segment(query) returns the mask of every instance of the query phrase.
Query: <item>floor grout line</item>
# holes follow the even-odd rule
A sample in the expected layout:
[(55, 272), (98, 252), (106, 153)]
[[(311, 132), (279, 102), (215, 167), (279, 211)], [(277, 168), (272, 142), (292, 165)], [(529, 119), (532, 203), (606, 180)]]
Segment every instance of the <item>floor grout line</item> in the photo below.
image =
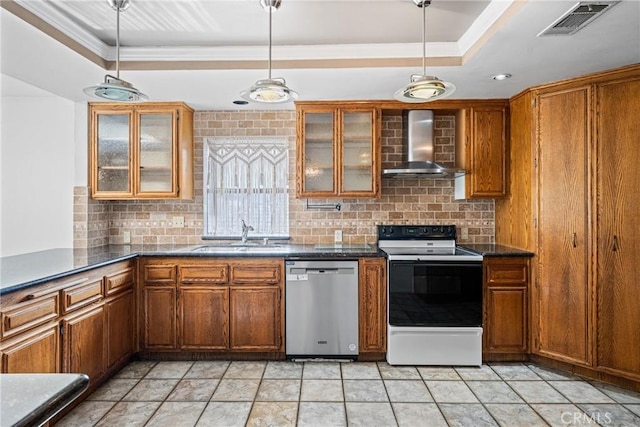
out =
[[(156, 362), (147, 367), (143, 372), (137, 373), (134, 366), (131, 370), (131, 374), (124, 374), (125, 378), (119, 377), (115, 377), (111, 380), (134, 380), (131, 385), (127, 384), (128, 389), (121, 394), (116, 400), (108, 400), (109, 396), (109, 391), (105, 390), (107, 400), (87, 400), (89, 405), (93, 402), (109, 402), (111, 405), (102, 416), (92, 424), (95, 425), (104, 422), (108, 419), (112, 422), (109, 416), (115, 414), (115, 408), (121, 404), (151, 403), (158, 404), (143, 423), (143, 425), (150, 424), (154, 417), (161, 413), (161, 408), (166, 407), (166, 403), (193, 403), (204, 404), (199, 414), (194, 415), (195, 425), (202, 420), (210, 406), (217, 404), (215, 402), (232, 404), (237, 403), (250, 403), (244, 424), (246, 425), (250, 422), (252, 414), (256, 408), (258, 403), (272, 404), (277, 403), (290, 403), (295, 402), (295, 416), (294, 421), (295, 425), (299, 424), (301, 420), (301, 409), (308, 403), (323, 403), (340, 404), (344, 412), (343, 421), (348, 427), (350, 421), (348, 411), (348, 406), (351, 402), (355, 404), (368, 403), (378, 404), (387, 408), (384, 411), (391, 409), (390, 413), (396, 425), (400, 425), (400, 414), (394, 404), (406, 404), (435, 405), (439, 414), (447, 425), (451, 425), (456, 419), (447, 419), (442, 405), (454, 404), (457, 405), (467, 405), (467, 403), (462, 403), (441, 401), (437, 401), (435, 396), (428, 385), (427, 381), (456, 382), (460, 382), (468, 389), (473, 397), (478, 401), (472, 404), (479, 404), (492, 420), (499, 424), (499, 420), (489, 409), (488, 405), (495, 406), (524, 405), (544, 423), (549, 426), (549, 423), (543, 414), (542, 410), (550, 405), (566, 405), (575, 408), (575, 413), (585, 417), (589, 417), (588, 411), (582, 408), (586, 405), (611, 405), (626, 416), (632, 417), (640, 423), (640, 415), (633, 411), (629, 405), (637, 405), (640, 403), (621, 403), (615, 398), (604, 392), (602, 388), (597, 387), (590, 381), (583, 378), (570, 376), (560, 377), (565, 379), (556, 378), (555, 375), (561, 375), (553, 370), (549, 371), (555, 376), (544, 377), (528, 364), (517, 364), (513, 366), (521, 366), (526, 369), (527, 375), (532, 372), (538, 379), (526, 378), (518, 378), (517, 372), (510, 375), (505, 371), (500, 372), (500, 370), (489, 364), (484, 365), (493, 375), (486, 378), (479, 376), (475, 378), (467, 372), (452, 367), (459, 379), (432, 379), (424, 376), (429, 374), (427, 370), (420, 371), (419, 366), (410, 366), (416, 374), (416, 379), (408, 378), (403, 378), (400, 373), (395, 374), (391, 372), (387, 374), (388, 378), (384, 378), (382, 367), (384, 362), (367, 362), (372, 365), (361, 364), (367, 368), (362, 371), (359, 371), (351, 365), (338, 364), (338, 378), (333, 378), (330, 374), (326, 379), (321, 371), (312, 376), (319, 376), (320, 378), (305, 378), (305, 371), (311, 367), (305, 362), (290, 362), (293, 363), (301, 363), (300, 370), (292, 373), (273, 371), (274, 378), (266, 378), (270, 368), (272, 361), (248, 362), (251, 363), (260, 363), (261, 369), (260, 378), (246, 378), (242, 377), (242, 361), (226, 361), (224, 369), (214, 370), (210, 372), (202, 371), (201, 375), (213, 375), (214, 378), (206, 378), (195, 376), (187, 377), (196, 366), (197, 362), (193, 362), (181, 373), (179, 377), (175, 376), (170, 369), (170, 362)], [(338, 402), (319, 400), (321, 401), (303, 401), (302, 391), (305, 381), (313, 381), (316, 380), (327, 380), (340, 381), (340, 389), (342, 393), (342, 400)], [(225, 380), (242, 380), (257, 381), (257, 387), (250, 401), (239, 401), (233, 400), (227, 401), (217, 400), (213, 400), (215, 395)], [(170, 396), (177, 391), (185, 380), (216, 380), (217, 384), (213, 387), (207, 400), (175, 400), (169, 400)], [(129, 394), (145, 380), (153, 381), (158, 380), (163, 381), (176, 380), (176, 382), (166, 394), (162, 400), (124, 400)], [(560, 396), (567, 401), (566, 403), (544, 402), (543, 398), (541, 402), (531, 402), (511, 384), (516, 381), (535, 383), (542, 383), (556, 392)], [(471, 388), (470, 384), (481, 381), (484, 382), (494, 382), (504, 384), (509, 392), (513, 393), (521, 399), (523, 403), (502, 401), (495, 403), (488, 401), (483, 401), (477, 391)], [(409, 397), (406, 402), (396, 396), (392, 397), (397, 400), (392, 402), (392, 398), (389, 392), (389, 387), (392, 381), (420, 381), (425, 388), (431, 402), (416, 402)], [(574, 381), (582, 386), (587, 385), (612, 401), (608, 403), (600, 402), (595, 402), (591, 403), (585, 402), (576, 403), (564, 392), (559, 388), (554, 387), (553, 382), (559, 382), (561, 381), (567, 383)], [(273, 400), (258, 401), (262, 387), (265, 386), (264, 393), (272, 393), (266, 387), (267, 381), (296, 381), (297, 385), (297, 400), (283, 400), (273, 395)], [(385, 401), (381, 402), (375, 401), (370, 401), (366, 394), (362, 395), (357, 394), (351, 398), (355, 397), (357, 400), (347, 400), (347, 387), (344, 386), (349, 383), (351, 392), (359, 393), (358, 388), (363, 386), (363, 384), (351, 384), (351, 381), (366, 381), (372, 380), (376, 382), (380, 381), (384, 392)], [(640, 399), (640, 393), (636, 393), (619, 388), (624, 392), (628, 392), (630, 398), (636, 398)], [(160, 363), (166, 363), (167, 374), (162, 374), (161, 368), (165, 367)], [(241, 378), (233, 378), (225, 377), (234, 369), (233, 375)], [(154, 377), (150, 379), (149, 375), (156, 369)], [(107, 386), (108, 382), (97, 390), (94, 393)], [(134, 378), (127, 378), (126, 375), (139, 376)], [(122, 369), (124, 370), (134, 364), (129, 364)], [(375, 369), (371, 371), (368, 370), (368, 365)], [(352, 419), (352, 423), (357, 421), (357, 419)], [(565, 391), (572, 392), (563, 387)], [(539, 410), (534, 407), (534, 405), (538, 406)], [(273, 365), (272, 369), (278, 369)], [(164, 378), (169, 375), (172, 378)], [(335, 367), (329, 370), (334, 371)], [(493, 378), (494, 374), (498, 379)], [(371, 375), (373, 371), (376, 375)], [(219, 375), (219, 379), (214, 377)], [(189, 393), (185, 389), (184, 393)], [(289, 405), (292, 409), (294, 405)], [(505, 411), (509, 411), (506, 409), (500, 409)], [(351, 369), (355, 369), (347, 373)], [(368, 378), (371, 376), (376, 378)], [(194, 395), (190, 395), (192, 399)], [(73, 410), (69, 415), (73, 414)], [(125, 412), (122, 416), (126, 416)], [(390, 366), (390, 369), (395, 368)]]

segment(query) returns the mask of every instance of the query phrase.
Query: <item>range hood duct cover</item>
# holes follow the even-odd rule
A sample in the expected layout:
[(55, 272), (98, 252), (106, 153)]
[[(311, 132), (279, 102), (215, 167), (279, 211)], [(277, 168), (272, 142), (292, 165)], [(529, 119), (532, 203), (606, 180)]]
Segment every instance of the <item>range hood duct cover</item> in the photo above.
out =
[(438, 164), (434, 161), (434, 114), (432, 110), (409, 110), (403, 112), (403, 128), (402, 132), (404, 155), (403, 163), (400, 166), (388, 169), (382, 171), (383, 176), (401, 178), (451, 178), (457, 175), (466, 173), (462, 169), (446, 167)]

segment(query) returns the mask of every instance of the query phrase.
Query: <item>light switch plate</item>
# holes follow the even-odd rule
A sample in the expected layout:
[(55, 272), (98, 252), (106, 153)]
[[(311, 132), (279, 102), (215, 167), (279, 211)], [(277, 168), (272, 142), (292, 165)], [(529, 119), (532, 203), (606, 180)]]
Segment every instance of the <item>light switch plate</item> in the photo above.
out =
[(342, 243), (343, 239), (343, 234), (342, 230), (335, 230), (334, 235), (334, 243)]
[(123, 234), (123, 243), (126, 244), (130, 244), (131, 242), (131, 232), (129, 231), (124, 231)]

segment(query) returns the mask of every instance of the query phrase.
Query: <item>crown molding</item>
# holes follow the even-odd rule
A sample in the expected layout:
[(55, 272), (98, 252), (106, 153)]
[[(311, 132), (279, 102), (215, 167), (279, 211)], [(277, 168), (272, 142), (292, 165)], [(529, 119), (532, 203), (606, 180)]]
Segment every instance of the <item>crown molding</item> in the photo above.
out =
[[(252, 70), (267, 57), (267, 46), (206, 47), (120, 47), (120, 59), (123, 66), (130, 69), (152, 69), (156, 66), (160, 69), (177, 69), (188, 63), (187, 68), (214, 69), (226, 69), (231, 65)], [(400, 63), (411, 64), (417, 59), (422, 59), (422, 43), (380, 43), (382, 44), (302, 45), (273, 46), (273, 57), (282, 64), (299, 65), (307, 69), (313, 64), (320, 65), (357, 64), (359, 60), (364, 64), (377, 64), (381, 66), (396, 66)], [(7, 0), (2, 2), (5, 8), (80, 54), (107, 69), (111, 68), (116, 58), (116, 48), (103, 42), (85, 29), (79, 26), (46, 1)], [(442, 42), (426, 43), (427, 66), (449, 66), (460, 65), (478, 49), (506, 22), (505, 16), (513, 13), (525, 4), (527, 0), (492, 0), (479, 17), (457, 42)], [(199, 66), (193, 65), (200, 62)]]

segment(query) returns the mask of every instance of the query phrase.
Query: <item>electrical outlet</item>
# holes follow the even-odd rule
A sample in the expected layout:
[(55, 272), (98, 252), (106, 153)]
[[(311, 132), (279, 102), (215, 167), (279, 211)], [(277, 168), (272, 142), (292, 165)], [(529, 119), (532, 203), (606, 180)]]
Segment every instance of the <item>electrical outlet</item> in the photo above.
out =
[(343, 239), (343, 234), (342, 230), (335, 230), (334, 235), (334, 242), (337, 243), (342, 243)]
[(183, 216), (174, 216), (172, 221), (174, 229), (175, 228), (184, 228), (185, 226), (185, 220)]
[(469, 238), (468, 228), (465, 227), (461, 229), (461, 233), (460, 236), (461, 240), (468, 240)]
[(126, 244), (130, 244), (131, 242), (131, 232), (129, 231), (124, 231), (123, 234), (123, 243)]

